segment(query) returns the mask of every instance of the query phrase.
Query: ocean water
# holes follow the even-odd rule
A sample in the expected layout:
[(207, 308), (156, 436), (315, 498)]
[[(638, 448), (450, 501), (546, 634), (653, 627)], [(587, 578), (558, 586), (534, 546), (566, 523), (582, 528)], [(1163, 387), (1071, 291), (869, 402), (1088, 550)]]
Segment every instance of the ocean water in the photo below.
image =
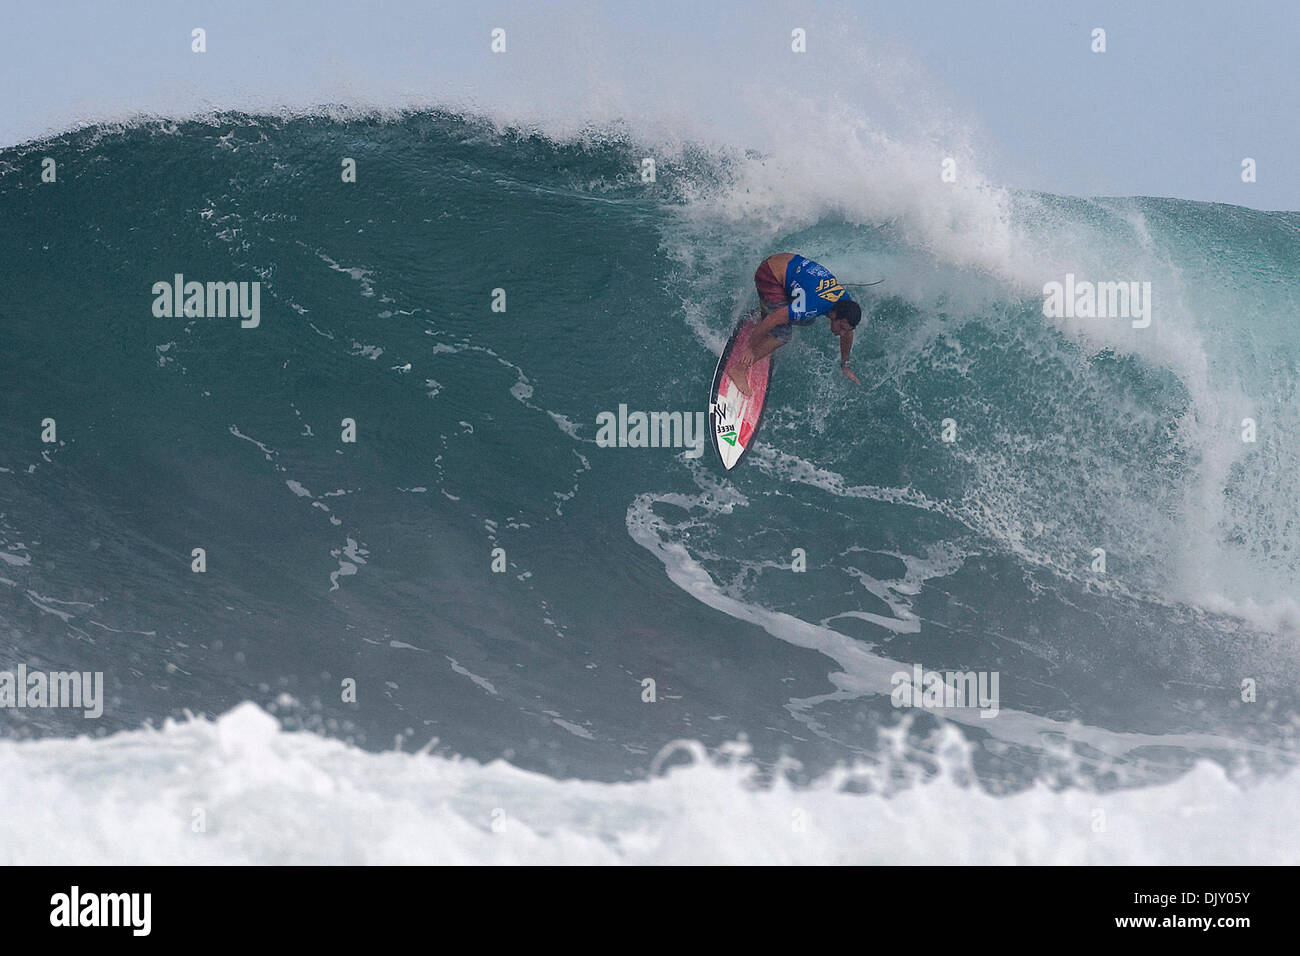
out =
[[(814, 160), (687, 141), (668, 145), (614, 124), (556, 134), (462, 110), (215, 115), (88, 126), (0, 153), (0, 670), (103, 672), (105, 712), (0, 708), (1, 850), (11, 862), (241, 861), (1288, 862), (1300, 845), (1284, 814), (1297, 795), (1300, 497), (1296, 395), (1300, 215), (1163, 199), (1077, 199), (920, 176), (911, 145), (862, 137), (879, 174), (856, 182)], [(799, 331), (779, 357), (758, 446), (734, 473), (680, 448), (600, 447), (596, 416), (610, 410), (704, 412), (715, 359), (736, 317), (752, 305), (754, 265), (781, 249), (807, 254), (868, 289), (854, 357), (862, 389), (840, 378), (825, 325)], [(1155, 320), (1044, 318), (1042, 285), (1066, 277), (1152, 282)], [(155, 316), (153, 285), (174, 277), (260, 283), (260, 326), (225, 318)], [(998, 675), (998, 711), (895, 707), (894, 676), (917, 667)], [(58, 820), (69, 836), (57, 851), (34, 837)], [(58, 184), (39, 182), (43, 156), (58, 158)], [(357, 183), (340, 181), (341, 158), (357, 160)], [(1241, 441), (1242, 419), (1258, 421), (1257, 442)]]

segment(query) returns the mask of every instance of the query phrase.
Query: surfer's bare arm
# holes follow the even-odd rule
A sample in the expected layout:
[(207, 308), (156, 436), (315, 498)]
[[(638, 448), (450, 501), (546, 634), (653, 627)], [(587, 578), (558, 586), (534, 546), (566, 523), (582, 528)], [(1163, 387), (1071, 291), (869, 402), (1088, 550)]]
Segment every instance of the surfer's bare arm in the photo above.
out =
[(848, 330), (840, 335), (840, 345), (841, 369), (844, 375), (856, 384), (861, 385), (860, 381), (856, 375), (851, 369), (848, 364), (849, 356), (851, 351), (854, 333), (851, 327)]

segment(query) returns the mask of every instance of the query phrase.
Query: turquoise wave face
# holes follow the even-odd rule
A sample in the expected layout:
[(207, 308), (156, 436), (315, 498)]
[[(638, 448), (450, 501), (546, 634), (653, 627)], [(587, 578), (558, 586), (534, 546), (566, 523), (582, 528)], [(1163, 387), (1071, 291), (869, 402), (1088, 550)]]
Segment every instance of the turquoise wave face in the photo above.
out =
[[(984, 744), (975, 771), (1003, 788), (1063, 769), (1108, 783), (1167, 776), (1203, 754), (1267, 765), (1290, 754), (1297, 668), (1287, 600), (1296, 570), (1294, 421), (1296, 216), (1166, 201), (1014, 196), (999, 227), (1022, 244), (973, 266), (908, 222), (856, 220), (814, 194), (786, 232), (741, 202), (754, 158), (681, 151), (643, 179), (644, 146), (612, 135), (562, 144), (444, 114), (388, 120), (224, 116), (210, 122), (86, 130), (0, 154), (0, 373), (6, 393), (0, 464), (0, 666), (104, 672), (108, 699), (98, 732), (183, 711), (218, 713), (247, 698), (277, 708), (283, 720), (383, 749), (397, 737), (549, 771), (613, 779), (638, 774), (666, 741), (686, 737), (714, 745), (745, 734), (761, 762), (793, 753), (807, 770), (880, 753), (883, 733), (907, 719), (911, 759), (925, 767), (929, 734), (949, 722)], [(758, 447), (734, 474), (681, 448), (604, 448), (595, 441), (601, 412), (703, 412), (717, 348), (754, 295), (749, 276), (762, 256), (782, 249), (813, 255), (847, 281), (879, 278), (853, 349), (861, 390), (841, 379), (825, 325), (802, 330), (780, 354)], [(1150, 329), (1046, 319), (1041, 288), (1070, 272), (1099, 281), (1150, 280), (1159, 310)], [(916, 669), (998, 675), (997, 708), (896, 707), (897, 676)], [(2, 709), (9, 734), (85, 732), (80, 712)], [(257, 282), (257, 322), (235, 313)], [(39, 182), (43, 156), (56, 160), (57, 182)], [(1257, 442), (1241, 443), (1242, 418), (1259, 422)], [(1243, 704), (1243, 680), (1271, 704)]]

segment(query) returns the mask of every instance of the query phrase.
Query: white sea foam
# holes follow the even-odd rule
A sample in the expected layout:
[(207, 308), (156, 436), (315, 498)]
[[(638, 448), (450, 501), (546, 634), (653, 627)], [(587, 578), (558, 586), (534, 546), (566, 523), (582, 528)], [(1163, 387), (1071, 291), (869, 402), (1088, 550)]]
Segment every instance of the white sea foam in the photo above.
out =
[(751, 786), (746, 764), (704, 759), (698, 744), (679, 747), (696, 761), (633, 784), (557, 780), (498, 761), (489, 764), (422, 753), (372, 753), (306, 732), (285, 732), (271, 715), (245, 703), (215, 721), (197, 719), (96, 739), (0, 741), (0, 768), (6, 812), (0, 816), (0, 859), (9, 864), (311, 864), (518, 863), (531, 864), (834, 863), (951, 864), (1290, 864), (1300, 857), (1300, 831), (1291, 824), (1300, 781), (1296, 774), (1236, 783), (1214, 764), (1204, 763), (1170, 784), (1104, 793), (1039, 785), (1015, 795), (995, 797), (948, 774), (887, 795), (844, 792), (850, 772), (833, 773), (805, 788)]

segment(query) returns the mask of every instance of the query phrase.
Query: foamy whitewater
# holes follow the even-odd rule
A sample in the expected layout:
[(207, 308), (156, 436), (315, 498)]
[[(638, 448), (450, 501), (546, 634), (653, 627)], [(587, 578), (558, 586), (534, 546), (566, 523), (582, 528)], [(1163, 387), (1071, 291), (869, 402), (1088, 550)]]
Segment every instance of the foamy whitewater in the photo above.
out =
[(1054, 791), (1043, 783), (1002, 799), (946, 777), (883, 797), (840, 790), (851, 770), (807, 787), (754, 787), (744, 765), (712, 762), (682, 747), (695, 760), (643, 782), (618, 784), (555, 779), (498, 761), (488, 764), (421, 754), (369, 753), (313, 734), (284, 732), (266, 712), (246, 703), (218, 719), (170, 723), (160, 731), (131, 731), (103, 741), (54, 740), (28, 744), (0, 743), (0, 767), (10, 781), (9, 808), (0, 824), (6, 863), (381, 864), (445, 863), (684, 864), (720, 863), (1061, 864), (1184, 864), (1293, 863), (1300, 849), (1291, 820), (1295, 773), (1243, 788), (1212, 763), (1201, 762), (1176, 783), (1098, 795), (1080, 790)]
[[(746, 80), (742, 53), (682, 54), (677, 95), (639, 83), (653, 50), (618, 57), (594, 25), (570, 37), (586, 54), (555, 60), (529, 49), (492, 79), (448, 72), (432, 92), (297, 90), (274, 107), (233, 94), (205, 113), (189, 99), (91, 111), (75, 129), (0, 150), (0, 651), (0, 671), (103, 673), (103, 717), (70, 708), (0, 707), (0, 860), (16, 863), (709, 863), (1295, 863), (1295, 828), (1300, 526), (1297, 300), (1300, 215), (1157, 198), (1077, 198), (1005, 189), (979, 170), (987, 146), (916, 64), (848, 21), (835, 34), (853, 68), (812, 102), (797, 88)], [(734, 473), (679, 448), (601, 448), (596, 416), (619, 409), (701, 412), (721, 344), (752, 298), (756, 263), (781, 250), (804, 252), (852, 283), (865, 311), (853, 353), (861, 390), (840, 378), (824, 325), (801, 331), (779, 355), (758, 446)], [(1044, 316), (1043, 286), (1067, 278), (1151, 283), (1154, 321)], [(158, 314), (155, 287), (175, 279), (259, 284), (259, 320)], [(895, 707), (898, 676), (915, 670), (997, 675), (997, 707)], [(783, 133), (780, 105), (797, 102), (827, 134), (826, 149), (807, 151)], [(717, 91), (700, 110), (679, 105), (702, 88)], [(43, 158), (56, 159), (57, 183), (41, 183)], [(343, 157), (357, 161), (356, 183), (340, 180)]]

